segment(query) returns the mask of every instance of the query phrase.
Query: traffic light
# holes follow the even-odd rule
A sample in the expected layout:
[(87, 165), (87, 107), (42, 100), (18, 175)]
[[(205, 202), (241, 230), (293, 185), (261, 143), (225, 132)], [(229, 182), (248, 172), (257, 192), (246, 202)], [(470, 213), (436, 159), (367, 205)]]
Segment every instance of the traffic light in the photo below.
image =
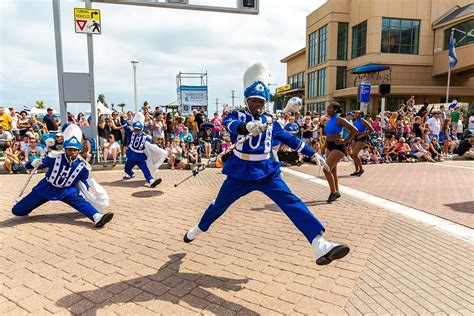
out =
[(242, 2), (242, 7), (247, 8), (255, 8), (255, 0), (241, 0)]

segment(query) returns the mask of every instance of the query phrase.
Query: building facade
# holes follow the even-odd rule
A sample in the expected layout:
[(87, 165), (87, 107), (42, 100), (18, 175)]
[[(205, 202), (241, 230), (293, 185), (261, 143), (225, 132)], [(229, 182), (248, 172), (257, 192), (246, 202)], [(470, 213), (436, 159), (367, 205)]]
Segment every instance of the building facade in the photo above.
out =
[[(312, 110), (323, 112), (328, 101), (334, 100), (340, 102), (346, 110), (359, 108), (357, 101), (359, 83), (363, 80), (372, 83), (369, 111), (377, 114), (380, 110), (380, 97), (378, 93), (378, 85), (382, 83), (391, 83), (391, 93), (387, 96), (386, 108), (392, 111), (414, 94), (417, 104), (425, 102), (440, 103), (446, 102), (446, 90), (448, 74), (448, 53), (451, 30), (455, 28), (454, 34), (458, 63), (451, 73), (450, 100), (454, 98), (471, 104), (474, 102), (474, 4), (470, 0), (329, 0), (306, 18), (306, 47), (281, 60), (287, 64), (288, 83), (294, 83), (295, 74), (297, 79), (304, 73), (304, 83), (305, 111)], [(355, 68), (373, 64), (389, 66), (390, 70), (367, 74), (356, 75), (351, 73)]]

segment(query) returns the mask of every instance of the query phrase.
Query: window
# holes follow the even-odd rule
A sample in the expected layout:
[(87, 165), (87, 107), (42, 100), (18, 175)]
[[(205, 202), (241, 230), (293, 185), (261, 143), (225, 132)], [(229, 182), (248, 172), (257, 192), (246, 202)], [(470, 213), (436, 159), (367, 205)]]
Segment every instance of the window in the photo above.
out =
[(288, 84), (293, 84), (293, 76), (289, 76), (291, 77), (288, 77)]
[(362, 56), (366, 54), (367, 31), (367, 21), (365, 21), (357, 25), (352, 28), (352, 59)]
[(324, 114), (326, 109), (325, 104), (325, 102), (317, 102), (316, 105), (316, 111), (320, 114)]
[(336, 90), (343, 89), (345, 89), (347, 86), (347, 78), (346, 73), (347, 67), (343, 67), (339, 66), (337, 67), (336, 84)]
[(312, 98), (316, 96), (316, 72), (312, 72), (308, 74), (308, 98)]
[(389, 18), (383, 18), (382, 23), (382, 29), (381, 52), (384, 53), (409, 54), (418, 54), (419, 48), (419, 40), (420, 20), (393, 19)]
[(340, 22), (338, 24), (338, 32), (337, 53), (337, 60), (347, 60), (348, 37), (348, 23)]
[(316, 64), (316, 53), (317, 39), (316, 34), (317, 32), (315, 31), (309, 35), (309, 43), (308, 62), (308, 67), (314, 67)]
[[(454, 36), (455, 46), (457, 47), (466, 45), (474, 43), (474, 36), (464, 36), (467, 35), (460, 32), (456, 31), (454, 32)], [(454, 26), (454, 28), (464, 32), (468, 32), (472, 30), (474, 30), (474, 19)], [(451, 28), (444, 30), (444, 50), (448, 50), (449, 48), (451, 32)]]
[(318, 69), (317, 84), (317, 96), (325, 96), (326, 94), (326, 68), (324, 68), (319, 70)]
[(297, 88), (304, 88), (304, 72), (300, 72), (297, 76), (298, 80), (297, 81)]
[(307, 111), (315, 111), (316, 109), (316, 104), (314, 103), (309, 103), (308, 105), (307, 103), (306, 110)]
[(327, 56), (327, 25), (319, 29), (319, 48), (318, 63), (320, 64), (326, 62)]

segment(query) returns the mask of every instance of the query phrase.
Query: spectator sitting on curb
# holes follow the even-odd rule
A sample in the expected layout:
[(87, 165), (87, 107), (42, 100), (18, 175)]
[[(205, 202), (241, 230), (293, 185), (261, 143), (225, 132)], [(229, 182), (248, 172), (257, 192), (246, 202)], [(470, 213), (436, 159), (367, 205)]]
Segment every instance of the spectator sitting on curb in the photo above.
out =
[(4, 130), (4, 124), (3, 126), (0, 122), (0, 149), (1, 151), (5, 151), (7, 148), (11, 147), (12, 139), (13, 141), (13, 135), (8, 131)]
[(107, 140), (104, 144), (103, 151), (103, 155), (104, 161), (103, 166), (106, 167), (107, 165), (107, 160), (113, 159), (113, 166), (117, 166), (116, 165), (117, 158), (120, 152), (120, 146), (115, 140), (114, 134), (110, 134), (108, 137), (108, 142)]
[(86, 162), (90, 162), (91, 156), (92, 158), (91, 151), (91, 144), (84, 134), (82, 136), (82, 140), (81, 142), (82, 148), (79, 154)]

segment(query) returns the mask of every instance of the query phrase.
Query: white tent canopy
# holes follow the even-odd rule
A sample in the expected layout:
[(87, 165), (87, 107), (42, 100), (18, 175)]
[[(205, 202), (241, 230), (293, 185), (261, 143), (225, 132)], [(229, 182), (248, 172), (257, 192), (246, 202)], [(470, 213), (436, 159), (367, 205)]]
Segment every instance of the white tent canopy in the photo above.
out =
[(104, 114), (109, 115), (113, 113), (113, 110), (110, 109), (106, 107), (105, 106), (102, 102), (98, 101), (97, 102), (96, 104), (97, 110), (100, 110), (100, 114)]
[[(30, 114), (41, 115), (46, 115), (47, 113), (47, 108), (41, 109), (34, 107), (30, 110)], [(58, 113), (53, 107), (53, 114), (58, 114)]]

